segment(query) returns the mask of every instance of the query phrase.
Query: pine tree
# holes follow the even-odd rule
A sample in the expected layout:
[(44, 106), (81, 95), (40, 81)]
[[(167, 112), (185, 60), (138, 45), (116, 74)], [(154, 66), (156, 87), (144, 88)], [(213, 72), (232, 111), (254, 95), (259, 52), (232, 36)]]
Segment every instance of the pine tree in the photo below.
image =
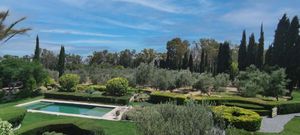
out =
[(261, 24), (261, 28), (259, 41), (257, 53), (257, 61), (256, 59), (257, 63), (257, 66), (260, 70), (263, 66), (264, 54), (264, 35), (263, 28), (263, 24)]
[(193, 57), (191, 53), (188, 61), (188, 66), (190, 71), (193, 72), (194, 71), (193, 62)]
[(245, 70), (245, 69), (247, 65), (247, 46), (246, 37), (246, 33), (244, 29), (242, 36), (241, 44), (240, 45), (238, 55), (238, 67), (240, 71)]
[(205, 56), (204, 52), (205, 53), (203, 49), (202, 48), (201, 55), (200, 68), (200, 73), (203, 73), (204, 71), (204, 54)]
[(255, 65), (256, 63), (256, 48), (255, 37), (253, 33), (252, 33), (249, 39), (249, 43), (247, 53), (247, 67), (253, 64)]
[(37, 34), (36, 41), (36, 46), (34, 55), (33, 60), (33, 61), (40, 62), (40, 50), (41, 50), (39, 46), (39, 38)]
[(60, 55), (59, 53), (59, 58), (58, 62), (57, 69), (59, 73), (59, 77), (63, 75), (65, 70), (65, 51), (64, 46), (61, 46)]

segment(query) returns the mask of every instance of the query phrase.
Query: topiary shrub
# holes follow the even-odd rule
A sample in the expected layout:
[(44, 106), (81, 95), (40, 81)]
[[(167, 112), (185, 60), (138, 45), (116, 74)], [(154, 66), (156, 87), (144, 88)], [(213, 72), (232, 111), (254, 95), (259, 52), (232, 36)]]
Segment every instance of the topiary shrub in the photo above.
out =
[(61, 86), (60, 91), (71, 92), (72, 92), (76, 91), (76, 87), (79, 82), (80, 78), (78, 75), (74, 74), (66, 74), (64, 75), (59, 78), (59, 82), (60, 86)]
[(260, 116), (260, 115), (253, 111), (237, 107), (215, 106), (217, 107), (213, 107), (212, 109), (217, 119), (224, 119), (227, 124), (227, 125), (231, 125), (237, 128), (242, 129), (249, 131), (255, 131), (259, 129), (261, 124), (262, 119)]
[(128, 80), (124, 78), (118, 77), (119, 78), (114, 78), (108, 81), (106, 85), (106, 94), (117, 96), (121, 96), (126, 94), (128, 91)]

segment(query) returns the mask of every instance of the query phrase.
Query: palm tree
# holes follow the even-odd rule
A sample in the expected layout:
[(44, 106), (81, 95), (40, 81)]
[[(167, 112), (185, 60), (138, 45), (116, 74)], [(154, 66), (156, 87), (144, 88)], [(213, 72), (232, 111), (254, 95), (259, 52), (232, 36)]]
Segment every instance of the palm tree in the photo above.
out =
[(17, 35), (25, 34), (28, 31), (32, 29), (28, 28), (24, 28), (16, 29), (14, 27), (19, 23), (25, 20), (26, 18), (27, 17), (23, 17), (12, 23), (7, 25), (4, 24), (5, 21), (9, 15), (9, 10), (5, 11), (0, 11), (0, 41), (7, 42), (9, 40), (13, 37)]

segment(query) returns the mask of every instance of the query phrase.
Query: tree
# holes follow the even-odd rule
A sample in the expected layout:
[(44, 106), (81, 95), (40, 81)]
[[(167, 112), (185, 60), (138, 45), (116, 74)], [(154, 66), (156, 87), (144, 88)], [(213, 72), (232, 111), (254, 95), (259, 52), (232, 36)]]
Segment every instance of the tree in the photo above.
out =
[(120, 52), (119, 64), (125, 67), (131, 67), (133, 64), (133, 57), (135, 53), (135, 50), (130, 51), (129, 49), (126, 49)]
[(205, 70), (205, 64), (204, 66), (205, 60), (205, 55), (204, 50), (202, 50), (201, 55), (200, 68), (200, 73), (203, 73)]
[(189, 66), (189, 54), (188, 56), (189, 52), (187, 51), (184, 56), (182, 62), (182, 69), (187, 69)]
[(246, 33), (244, 29), (241, 42), (239, 49), (238, 56), (238, 66), (239, 70), (244, 71), (247, 66), (247, 49), (246, 51), (247, 47), (246, 38)]
[(266, 52), (265, 57), (265, 65), (272, 66), (274, 64), (272, 60), (273, 56), (272, 55), (273, 50), (272, 52), (273, 48), (273, 47), (274, 46), (270, 45)]
[(59, 83), (61, 87), (60, 91), (61, 89), (61, 91), (72, 92), (76, 91), (76, 87), (78, 83), (79, 85), (80, 77), (78, 75), (74, 74), (65, 74), (59, 78)]
[(257, 47), (256, 46), (254, 33), (253, 32), (249, 38), (249, 43), (247, 53), (247, 58), (246, 62), (247, 60), (247, 64), (246, 68), (247, 67), (251, 65), (255, 65), (256, 67), (256, 55), (257, 57), (256, 52)]
[(194, 83), (192, 87), (197, 90), (199, 90), (203, 93), (205, 93), (209, 95), (210, 95), (210, 93), (213, 87), (214, 79), (212, 76), (212, 74), (208, 73), (202, 73), (197, 79), (195, 83)]
[(26, 18), (27, 17), (23, 17), (19, 19), (16, 21), (14, 21), (10, 24), (4, 24), (6, 20), (9, 15), (9, 11), (1, 11), (0, 14), (0, 41), (2, 41), (6, 42), (12, 38), (17, 35), (24, 34), (30, 30), (32, 29), (28, 28), (25, 28), (15, 29), (16, 25), (25, 20)]
[(180, 69), (182, 64), (182, 60), (184, 55), (188, 50), (189, 42), (186, 40), (183, 41), (179, 38), (175, 38), (167, 42), (167, 57), (166, 61), (167, 63), (167, 67), (170, 69)]
[(180, 106), (170, 103), (165, 104), (161, 104), (145, 107), (138, 110), (133, 110), (127, 113), (132, 113), (132, 117), (133, 121), (135, 121), (138, 132), (138, 134), (145, 135), (220, 135), (224, 133), (219, 126), (222, 122), (219, 123), (214, 120), (212, 113), (209, 108), (203, 105), (197, 104), (193, 102), (187, 102), (187, 104)]
[(52, 70), (57, 70), (58, 57), (55, 53), (54, 55), (54, 52), (46, 49), (42, 49), (41, 55), (40, 60), (41, 58), (41, 63), (44, 67), (44, 68)]
[(128, 80), (124, 78), (118, 77), (119, 78), (114, 78), (108, 81), (106, 85), (106, 93), (110, 95), (116, 96), (120, 96), (125, 95), (128, 91)]
[(263, 28), (263, 24), (261, 24), (261, 28), (259, 41), (257, 53), (257, 64), (256, 64), (259, 69), (261, 69), (263, 67), (264, 57), (264, 35)]
[(189, 61), (188, 66), (190, 71), (193, 72), (194, 71), (193, 58), (192, 54), (190, 54), (189, 60), (188, 63)]
[(231, 63), (231, 56), (230, 47), (228, 42), (224, 42), (223, 44), (220, 44), (220, 47), (218, 55), (217, 68), (217, 73), (230, 73)]
[(155, 68), (151, 65), (143, 63), (141, 63), (136, 70), (136, 83), (140, 85), (146, 85), (150, 83), (153, 73), (153, 69)]
[(58, 63), (57, 68), (58, 73), (59, 71), (59, 77), (63, 75), (65, 71), (65, 51), (64, 46), (61, 46), (61, 50), (60, 51)]
[(34, 55), (33, 60), (37, 62), (40, 62), (40, 53), (41, 55), (40, 50), (41, 50), (39, 46), (39, 38), (37, 34), (36, 41), (36, 46)]
[(281, 68), (281, 69), (276, 70), (271, 72), (268, 85), (265, 86), (267, 86), (264, 91), (264, 94), (267, 96), (271, 96), (276, 97), (276, 98), (278, 102), (279, 96), (280, 96), (284, 95), (286, 92), (286, 86), (288, 82), (286, 79), (286, 77), (285, 70)]
[(189, 70), (183, 70), (179, 72), (179, 75), (177, 75), (176, 80), (176, 87), (179, 88), (189, 86), (191, 86), (193, 83), (194, 82), (192, 74)]

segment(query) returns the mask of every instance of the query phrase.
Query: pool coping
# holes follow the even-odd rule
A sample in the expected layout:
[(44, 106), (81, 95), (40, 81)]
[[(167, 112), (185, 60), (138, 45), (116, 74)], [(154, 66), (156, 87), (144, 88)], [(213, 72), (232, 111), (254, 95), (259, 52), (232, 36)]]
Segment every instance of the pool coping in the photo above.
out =
[[(113, 108), (112, 110), (100, 117), (96, 116), (90, 116), (77, 114), (73, 114), (57, 112), (43, 111), (39, 110), (27, 109), (27, 112), (37, 113), (41, 113), (55, 115), (60, 116), (68, 116), (85, 118), (96, 119), (110, 120), (117, 121), (121, 119), (121, 115), (125, 112), (124, 111), (128, 110), (128, 107), (126, 106), (122, 106), (108, 105), (102, 104), (90, 103), (75, 101), (56, 100), (43, 99), (39, 99), (37, 100), (20, 104), (16, 105), (16, 107), (20, 107), (31, 104), (43, 101), (46, 102), (63, 103), (72, 104), (83, 105), (87, 105), (100, 107), (104, 107)], [(119, 116), (115, 116), (117, 110), (119, 110), (124, 112), (121, 112)]]

